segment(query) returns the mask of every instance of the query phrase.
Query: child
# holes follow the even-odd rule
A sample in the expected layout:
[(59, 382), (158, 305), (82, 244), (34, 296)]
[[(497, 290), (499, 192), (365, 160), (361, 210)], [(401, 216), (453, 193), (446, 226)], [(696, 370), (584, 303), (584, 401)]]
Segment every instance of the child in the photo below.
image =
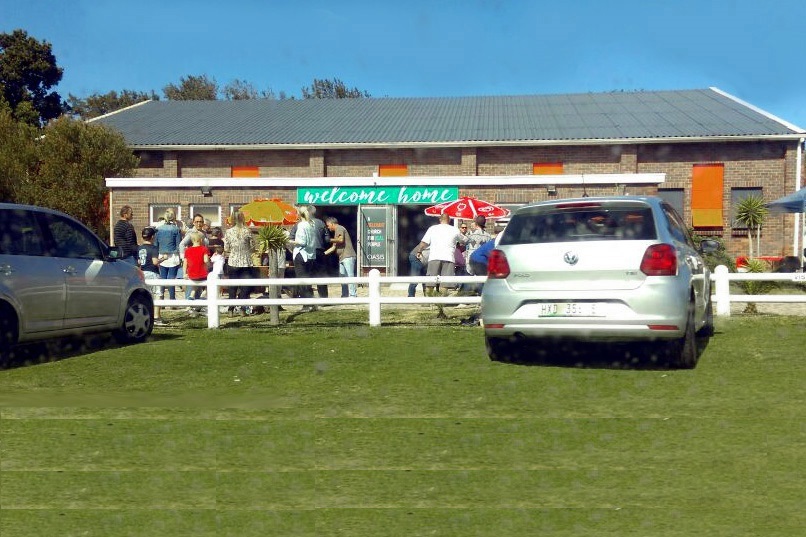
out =
[(213, 252), (210, 258), (212, 264), (212, 268), (210, 274), (216, 275), (220, 277), (223, 275), (224, 271), (225, 258), (223, 254), (223, 246), (219, 246), (210, 246), (210, 250)]
[[(159, 269), (160, 258), (158, 248), (153, 244), (156, 231), (153, 227), (147, 227), (142, 230), (141, 235), (144, 242), (137, 248), (137, 262), (143, 272), (146, 279), (156, 279), (160, 278)], [(161, 308), (158, 306), (154, 306), (154, 326), (163, 326), (167, 323), (161, 318)], [(162, 288), (159, 286), (152, 286), (152, 296), (155, 298), (162, 298)]]
[[(206, 281), (208, 273), (207, 267), (210, 261), (209, 251), (207, 247), (203, 245), (203, 233), (196, 231), (190, 233), (192, 246), (185, 249), (183, 265), (184, 276), (194, 282), (201, 282)], [(203, 289), (202, 286), (193, 286), (192, 300), (199, 298)], [(198, 315), (200, 308), (190, 309), (191, 316), (194, 317)]]

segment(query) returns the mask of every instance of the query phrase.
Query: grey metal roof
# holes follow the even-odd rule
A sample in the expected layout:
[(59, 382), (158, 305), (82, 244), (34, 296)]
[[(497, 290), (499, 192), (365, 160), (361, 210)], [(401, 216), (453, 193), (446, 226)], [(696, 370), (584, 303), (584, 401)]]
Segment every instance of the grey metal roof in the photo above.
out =
[(398, 146), (527, 143), (560, 143), (616, 140), (687, 139), (735, 137), (744, 138), (795, 137), (804, 131), (715, 88), (690, 90), (541, 95), (434, 98), (388, 98), (210, 101), (149, 101), (94, 120), (119, 130), (131, 147), (232, 146), (316, 146), (349, 145)]

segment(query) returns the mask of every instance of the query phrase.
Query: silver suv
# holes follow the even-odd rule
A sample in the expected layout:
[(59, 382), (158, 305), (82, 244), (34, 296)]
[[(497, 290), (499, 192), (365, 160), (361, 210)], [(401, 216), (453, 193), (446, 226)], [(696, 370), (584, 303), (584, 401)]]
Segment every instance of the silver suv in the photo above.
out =
[(709, 337), (713, 330), (710, 273), (701, 256), (702, 251), (714, 251), (720, 246), (715, 241), (703, 240), (698, 250), (682, 220), (672, 207), (657, 197), (624, 196), (568, 199), (536, 203), (521, 208), (512, 216), (488, 262), (488, 279), (483, 288), (482, 310), (487, 350), (491, 359), (504, 361), (528, 352), (542, 340), (565, 339), (596, 342), (650, 342), (674, 365), (685, 368), (695, 367), (698, 357), (696, 336)]
[(14, 344), (54, 337), (110, 331), (122, 342), (133, 343), (145, 341), (153, 329), (153, 302), (150, 292), (144, 284), (142, 271), (134, 265), (119, 260), (119, 249), (107, 245), (80, 222), (61, 212), (32, 206), (0, 203), (0, 360), (7, 358)]

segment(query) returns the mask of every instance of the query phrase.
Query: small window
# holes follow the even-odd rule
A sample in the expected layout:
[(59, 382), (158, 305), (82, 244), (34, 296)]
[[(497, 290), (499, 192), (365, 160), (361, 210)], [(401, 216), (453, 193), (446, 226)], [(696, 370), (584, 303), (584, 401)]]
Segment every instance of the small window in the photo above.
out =
[(200, 204), (190, 206), (190, 214), (194, 216), (197, 214), (201, 214), (206, 220), (209, 220), (212, 226), (221, 226), (221, 208), (217, 205), (207, 205)]
[(380, 177), (391, 177), (408, 176), (408, 168), (406, 164), (385, 164), (383, 165), (379, 165), (378, 169), (378, 173)]
[(563, 174), (563, 162), (541, 162), (539, 163), (533, 163), (533, 175), (559, 175)]
[(657, 195), (672, 207), (680, 215), (684, 215), (684, 197), (685, 199), (684, 189), (681, 188), (677, 189), (659, 189)]
[(164, 219), (164, 215), (167, 209), (172, 209), (175, 213), (177, 221), (181, 221), (182, 216), (181, 211), (181, 206), (177, 204), (155, 204), (150, 206), (150, 225), (155, 226), (160, 224)]
[(259, 177), (259, 166), (233, 166), (231, 169), (231, 177), (236, 178), (236, 177), (241, 178)]
[(730, 208), (731, 212), (731, 225), (733, 229), (742, 230), (746, 230), (747, 228), (745, 224), (737, 220), (737, 210), (740, 203), (745, 199), (751, 197), (763, 198), (763, 192), (761, 187), (751, 187), (747, 188), (733, 188), (731, 191), (731, 204)]
[(164, 168), (164, 157), (162, 152), (148, 151), (141, 151), (135, 153), (139, 160), (138, 168)]
[(724, 168), (724, 164), (702, 164), (693, 166), (692, 173), (692, 191), (691, 198), (692, 226), (696, 228), (707, 228), (722, 227), (723, 223)]

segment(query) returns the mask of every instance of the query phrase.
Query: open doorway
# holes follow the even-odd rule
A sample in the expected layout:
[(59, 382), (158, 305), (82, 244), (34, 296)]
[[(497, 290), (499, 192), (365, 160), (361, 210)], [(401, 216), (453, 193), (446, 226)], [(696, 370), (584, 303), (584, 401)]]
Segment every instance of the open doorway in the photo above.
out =
[[(357, 206), (335, 205), (323, 205), (321, 206), (316, 206), (317, 212), (317, 217), (324, 221), (329, 217), (333, 217), (337, 219), (339, 225), (344, 226), (350, 236), (353, 243), (353, 247), (357, 247), (357, 231), (356, 226)], [(339, 277), (339, 265), (337, 256), (335, 254), (326, 256), (328, 275), (332, 277)], [(330, 246), (326, 244), (326, 250)]]
[(419, 243), (426, 231), (430, 226), (438, 223), (438, 219), (424, 214), (425, 205), (399, 205), (397, 208), (397, 275), (402, 276), (409, 274), (409, 266), (408, 255), (411, 250)]

